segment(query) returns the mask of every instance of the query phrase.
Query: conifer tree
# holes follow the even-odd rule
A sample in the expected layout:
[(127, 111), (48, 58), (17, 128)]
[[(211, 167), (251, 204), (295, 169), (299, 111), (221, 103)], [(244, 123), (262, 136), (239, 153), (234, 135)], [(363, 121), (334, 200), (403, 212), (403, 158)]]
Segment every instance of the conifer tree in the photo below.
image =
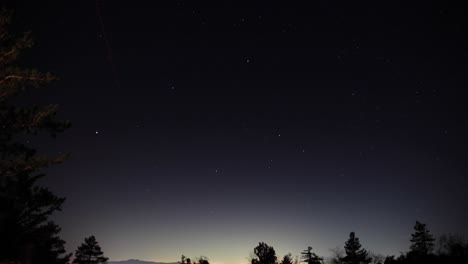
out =
[(430, 233), (426, 225), (426, 224), (421, 223), (417, 220), (416, 223), (414, 227), (415, 232), (411, 235), (411, 239), (410, 240), (412, 243), (410, 247), (411, 251), (419, 254), (426, 255), (432, 252), (434, 246), (434, 242), (435, 240), (431, 234)]
[(308, 248), (301, 253), (302, 255), (302, 262), (304, 262), (308, 264), (318, 264), (322, 263), (323, 259), (314, 253), (312, 251), (312, 247), (309, 246)]
[(367, 251), (365, 249), (361, 249), (361, 245), (358, 238), (356, 237), (354, 232), (351, 232), (349, 238), (347, 242), (345, 242), (345, 250), (346, 256), (342, 258), (342, 262), (345, 264), (367, 264), (371, 262), (372, 260), (369, 256)]
[(108, 258), (104, 256), (100, 246), (99, 247), (98, 243), (93, 235), (88, 238), (85, 238), (85, 242), (81, 244), (78, 248), (75, 253), (75, 258), (73, 261), (74, 264), (96, 264), (107, 263)]
[(49, 218), (53, 213), (60, 210), (64, 199), (56, 196), (46, 188), (37, 185), (37, 181), (45, 175), (40, 170), (62, 161), (64, 157), (50, 158), (38, 155), (35, 149), (28, 143), (28, 136), (35, 135), (42, 132), (54, 136), (68, 127), (68, 123), (57, 121), (55, 117), (57, 105), (35, 106), (19, 106), (12, 103), (20, 95), (31, 88), (39, 88), (56, 79), (53, 75), (22, 67), (17, 64), (17, 59), (23, 51), (30, 48), (33, 43), (30, 32), (15, 34), (9, 31), (13, 15), (12, 11), (0, 8), (0, 238), (0, 262), (31, 263), (68, 263), (71, 254), (65, 254), (64, 241), (59, 238), (60, 227), (53, 222)]

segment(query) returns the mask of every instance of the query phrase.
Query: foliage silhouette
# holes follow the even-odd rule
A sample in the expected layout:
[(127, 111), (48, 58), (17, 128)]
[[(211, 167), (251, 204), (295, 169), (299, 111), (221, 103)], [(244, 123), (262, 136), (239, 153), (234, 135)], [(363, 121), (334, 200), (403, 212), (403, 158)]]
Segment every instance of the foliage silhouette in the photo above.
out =
[(294, 259), (293, 261), (292, 255), (293, 254), (289, 253), (285, 255), (284, 256), (282, 260), (281, 260), (280, 264), (294, 264)]
[(314, 253), (312, 251), (312, 247), (309, 246), (307, 249), (302, 252), (301, 251), (302, 258), (301, 256), (302, 262), (309, 264), (318, 264), (322, 263), (323, 259)]
[(192, 264), (191, 259), (186, 257), (185, 255), (181, 255), (181, 260), (177, 263), (182, 264)]
[[(412, 245), (408, 253), (402, 253), (399, 257), (391, 256), (385, 256), (364, 250), (354, 232), (351, 232), (348, 240), (346, 241), (344, 249), (340, 248), (335, 248), (330, 250), (332, 253), (325, 263), (322, 258), (311, 252), (313, 248), (309, 247), (301, 253), (303, 262), (308, 263), (351, 264), (453, 264), (468, 263), (468, 242), (459, 236), (447, 235), (440, 236), (438, 254), (422, 254), (418, 251), (414, 251)], [(254, 250), (255, 257), (251, 257), (251, 264), (263, 263), (276, 264), (276, 255), (274, 249), (262, 241)], [(291, 253), (288, 253), (281, 259), (280, 264), (295, 264), (299, 261), (293, 261)], [(434, 243), (432, 237), (424, 224), (423, 229), (419, 226), (416, 232), (417, 233), (423, 230), (426, 235), (424, 241)], [(413, 241), (414, 233), (411, 239), (412, 243)], [(415, 237), (423, 237), (419, 235)]]
[(412, 243), (410, 247), (411, 251), (418, 254), (426, 255), (432, 252), (434, 246), (434, 242), (435, 240), (431, 234), (430, 233), (426, 225), (426, 224), (421, 223), (417, 220), (414, 227), (415, 231), (411, 236), (410, 240)]
[(342, 263), (347, 264), (367, 264), (371, 262), (372, 260), (369, 256), (367, 251), (365, 249), (361, 249), (361, 245), (358, 238), (356, 237), (354, 232), (351, 232), (348, 240), (345, 244), (345, 250), (346, 256), (342, 258)]
[(265, 243), (264, 242), (260, 242), (258, 246), (254, 248), (254, 254), (258, 257), (251, 260), (251, 264), (276, 264), (277, 262), (277, 258), (276, 253), (273, 247), (269, 246)]
[(20, 95), (31, 88), (38, 88), (46, 85), (57, 78), (51, 74), (17, 66), (17, 58), (24, 51), (32, 47), (33, 43), (30, 32), (15, 34), (9, 31), (13, 12), (5, 9), (0, 9), (0, 16), (0, 172), (0, 262), (41, 263), (54, 263), (63, 264), (69, 261), (71, 254), (65, 254), (64, 241), (59, 237), (60, 227), (48, 218), (55, 212), (61, 210), (61, 206), (65, 199), (58, 197), (46, 188), (37, 186), (37, 181), (45, 175), (39, 171), (49, 166), (64, 161), (64, 156), (52, 158), (39, 156), (34, 148), (30, 146), (28, 136), (44, 133), (49, 134), (54, 137), (69, 126), (68, 122), (57, 121), (55, 117), (58, 107), (54, 105), (38, 106), (19, 106), (12, 103)]
[(108, 258), (104, 256), (100, 246), (99, 245), (94, 236), (90, 236), (89, 238), (85, 238), (85, 242), (81, 244), (78, 248), (75, 253), (75, 258), (73, 261), (74, 264), (94, 264), (107, 263)]
[(402, 254), (397, 258), (394, 256), (389, 256), (385, 259), (384, 264), (451, 264), (468, 263), (468, 243), (461, 238), (451, 235), (442, 235), (439, 239), (439, 249), (437, 254), (431, 254), (434, 239), (425, 225), (418, 222), (415, 226), (415, 231), (410, 240), (412, 243), (410, 247), (410, 251), (406, 254)]
[(394, 256), (387, 256), (385, 259), (384, 264), (395, 264), (399, 263), (398, 260), (396, 260)]
[(209, 259), (205, 256), (201, 256), (197, 258), (194, 264), (210, 264), (209, 261)]
[(468, 254), (468, 243), (460, 236), (449, 234), (444, 234), (439, 237), (438, 242), (438, 254), (441, 256), (467, 256)]
[(183, 264), (210, 264), (209, 261), (209, 259), (205, 256), (201, 256), (195, 259), (195, 260), (193, 263), (191, 259), (186, 257), (185, 255), (181, 255), (181, 260), (176, 263)]

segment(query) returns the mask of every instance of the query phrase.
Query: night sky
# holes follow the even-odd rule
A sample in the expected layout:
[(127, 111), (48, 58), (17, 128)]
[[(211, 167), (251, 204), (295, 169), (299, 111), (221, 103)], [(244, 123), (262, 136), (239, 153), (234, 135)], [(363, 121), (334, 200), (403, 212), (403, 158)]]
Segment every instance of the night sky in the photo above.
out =
[(243, 264), (260, 240), (274, 246), (279, 257), (288, 252), (297, 255), (310, 244), (319, 255), (328, 256), (330, 248), (343, 247), (350, 231), (354, 230), (365, 248), (385, 255), (408, 251), (410, 235), (416, 219), (426, 223), (434, 234), (453, 233), (468, 235), (467, 125), (468, 10), (449, 2), (413, 1), (308, 1), (307, 5), (289, 1), (260, 1), (241, 6), (237, 1), (206, 4), (197, 1), (5, 1), (16, 10), (15, 27), (19, 30), (32, 30), (37, 45), (22, 57), (22, 63), (57, 74), (62, 79), (45, 89), (34, 91), (25, 99), (37, 104), (56, 103), (60, 105), (60, 118), (72, 121), (72, 127), (56, 139), (37, 138), (34, 143), (43, 153), (71, 153), (70, 159), (63, 164), (49, 169), (42, 183), (67, 199), (62, 212), (53, 217), (60, 226), (69, 251), (73, 252), (86, 236), (94, 235), (111, 261), (135, 258), (154, 261), (177, 261), (182, 253), (190, 257), (207, 255), (213, 263)]

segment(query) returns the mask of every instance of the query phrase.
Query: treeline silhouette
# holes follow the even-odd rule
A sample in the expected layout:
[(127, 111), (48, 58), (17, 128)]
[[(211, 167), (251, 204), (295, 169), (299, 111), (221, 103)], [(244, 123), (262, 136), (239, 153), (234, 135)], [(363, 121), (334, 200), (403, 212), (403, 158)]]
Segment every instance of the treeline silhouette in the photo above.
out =
[[(275, 249), (264, 242), (260, 242), (258, 246), (254, 248), (254, 256), (250, 260), (250, 264), (298, 264), (302, 263), (311, 264), (437, 264), (455, 264), (468, 263), (468, 242), (458, 236), (452, 235), (443, 235), (436, 241), (425, 224), (417, 221), (414, 227), (414, 231), (411, 235), (409, 251), (398, 256), (384, 256), (380, 254), (372, 253), (363, 248), (358, 238), (354, 232), (351, 232), (347, 241), (345, 241), (344, 250), (333, 250), (333, 255), (327, 258), (319, 256), (311, 250), (314, 249), (309, 246), (302, 252), (300, 257), (293, 258), (291, 253), (286, 254), (279, 262), (276, 254)], [(199, 258), (203, 261), (196, 261), (192, 263), (190, 259), (183, 255), (179, 264), (209, 264), (207, 257)]]
[[(54, 75), (18, 66), (17, 60), (21, 53), (31, 47), (33, 42), (29, 32), (16, 34), (9, 31), (13, 15), (11, 10), (0, 8), (0, 15), (0, 224), (0, 264), (69, 264), (73, 255), (65, 250), (65, 242), (59, 235), (62, 228), (51, 220), (51, 216), (60, 209), (66, 198), (57, 196), (48, 189), (38, 185), (38, 180), (45, 176), (43, 169), (64, 161), (67, 156), (51, 157), (40, 156), (27, 139), (30, 136), (44, 133), (55, 137), (70, 126), (68, 121), (57, 120), (56, 116), (58, 108), (56, 105), (33, 106), (15, 105), (17, 97), (30, 89), (43, 87), (57, 79)], [(335, 249), (332, 257), (326, 259), (312, 252), (313, 247), (307, 247), (301, 254), (301, 258), (293, 258), (291, 254), (286, 254), (279, 262), (274, 248), (261, 241), (254, 249), (255, 256), (250, 260), (251, 264), (297, 264), (301, 263), (314, 264), (324, 263), (339, 264), (372, 264), (449, 263), (468, 263), (468, 245), (466, 241), (456, 236), (447, 235), (439, 237), (437, 250), (434, 250), (435, 240), (424, 223), (416, 222), (409, 252), (398, 256), (383, 256), (371, 253), (362, 247), (355, 233), (351, 232), (344, 246), (344, 252)], [(90, 235), (76, 250), (73, 264), (95, 264), (106, 263), (108, 259), (102, 251), (95, 237)], [(179, 264), (209, 264), (208, 258), (200, 257), (193, 261), (183, 255)]]

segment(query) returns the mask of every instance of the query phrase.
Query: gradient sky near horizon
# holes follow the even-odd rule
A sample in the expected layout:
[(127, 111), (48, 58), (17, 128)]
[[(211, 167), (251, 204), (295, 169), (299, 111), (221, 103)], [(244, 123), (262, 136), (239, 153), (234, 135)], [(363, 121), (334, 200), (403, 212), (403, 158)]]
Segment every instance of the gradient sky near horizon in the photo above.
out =
[(37, 45), (22, 58), (25, 64), (57, 74), (62, 80), (44, 90), (31, 92), (28, 99), (38, 103), (56, 103), (61, 106), (60, 117), (72, 121), (73, 127), (54, 140), (39, 139), (36, 143), (41, 151), (54, 154), (68, 152), (72, 155), (66, 163), (49, 169), (43, 183), (67, 199), (62, 212), (55, 216), (69, 251), (73, 252), (86, 236), (95, 235), (110, 260), (137, 259), (168, 262), (179, 260), (181, 253), (193, 258), (205, 254), (213, 263), (244, 264), (258, 242), (263, 241), (274, 247), (279, 257), (289, 252), (296, 256), (310, 244), (319, 255), (330, 256), (329, 248), (343, 247), (350, 231), (355, 231), (365, 249), (384, 254), (397, 254), (408, 250), (410, 233), (416, 220), (427, 223), (434, 234), (453, 233), (468, 235), (467, 190), (467, 115), (468, 26), (465, 8), (446, 1), (389, 1), (311, 1), (307, 5), (290, 2), (260, 1), (243, 6), (234, 1), (220, 1), (211, 5), (193, 1), (14, 1), (2, 0), (16, 10), (15, 29), (32, 31)]

